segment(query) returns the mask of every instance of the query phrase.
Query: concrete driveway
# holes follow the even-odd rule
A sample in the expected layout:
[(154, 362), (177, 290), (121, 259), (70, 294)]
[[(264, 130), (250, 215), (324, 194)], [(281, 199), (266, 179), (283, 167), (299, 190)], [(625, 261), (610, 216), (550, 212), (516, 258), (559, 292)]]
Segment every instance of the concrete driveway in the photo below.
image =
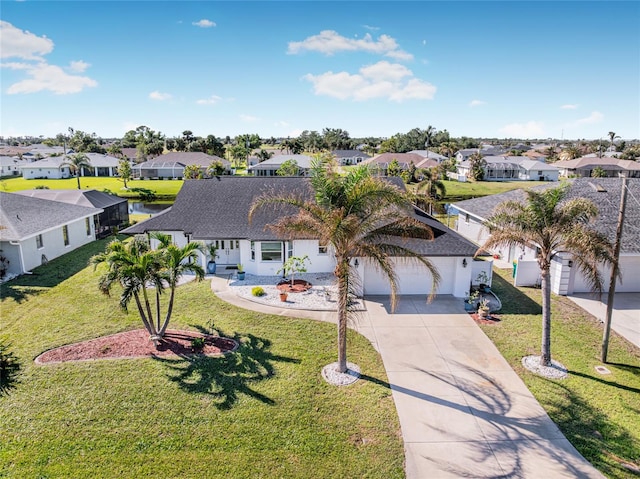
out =
[[(640, 293), (616, 293), (614, 296), (611, 327), (614, 331), (625, 338), (640, 349)], [(586, 311), (604, 322), (606, 317), (607, 301), (607, 295), (603, 294), (601, 300), (591, 294), (586, 293), (567, 296), (571, 300)]]
[(604, 477), (584, 459), (563, 435), (492, 343), (464, 310), (462, 300), (447, 296), (440, 296), (431, 304), (426, 304), (424, 297), (402, 296), (394, 314), (390, 313), (388, 297), (366, 297), (367, 309), (356, 328), (374, 343), (382, 356), (400, 420), (405, 446), (407, 479), (463, 477), (486, 478), (600, 478)]

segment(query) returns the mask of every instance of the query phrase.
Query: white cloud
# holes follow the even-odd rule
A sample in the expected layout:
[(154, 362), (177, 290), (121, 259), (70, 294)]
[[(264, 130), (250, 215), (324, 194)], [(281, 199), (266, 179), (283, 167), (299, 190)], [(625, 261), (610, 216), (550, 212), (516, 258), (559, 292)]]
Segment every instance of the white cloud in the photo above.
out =
[(54, 42), (44, 36), (39, 37), (27, 31), (20, 29), (5, 21), (0, 21), (0, 50), (2, 58), (10, 58), (15, 57), (30, 60), (41, 60), (43, 55), (53, 52)]
[(562, 109), (569, 109), (573, 110), (578, 108), (579, 105), (577, 104), (565, 104), (560, 107)]
[(149, 96), (150, 99), (161, 101), (167, 100), (172, 98), (172, 95), (168, 93), (163, 93), (157, 90), (150, 93)]
[(71, 61), (69, 66), (68, 69), (72, 72), (77, 73), (81, 73), (85, 71), (90, 65), (90, 64), (81, 60), (79, 61)]
[(214, 105), (221, 101), (223, 99), (222, 98), (216, 95), (212, 95), (211, 97), (204, 99), (200, 99), (196, 101), (197, 104), (202, 105)]
[(365, 29), (373, 31), (377, 31), (380, 30), (380, 27), (377, 27), (368, 25), (364, 24), (366, 25), (362, 25)]
[(195, 22), (191, 23), (195, 26), (197, 26), (202, 28), (206, 28), (215, 27), (216, 23), (210, 20), (206, 19), (202, 19), (197, 22)]
[(538, 138), (544, 136), (544, 126), (542, 122), (530, 121), (526, 123), (514, 123), (506, 125), (498, 130), (498, 131), (507, 137), (518, 138)]
[(412, 71), (401, 65), (382, 61), (375, 64), (361, 68), (358, 74), (351, 74), (347, 72), (334, 73), (330, 71), (319, 75), (306, 74), (303, 78), (313, 84), (315, 94), (329, 96), (343, 100), (350, 99), (357, 101), (362, 101), (377, 98), (386, 98), (390, 100), (400, 102), (410, 99), (432, 99), (437, 89), (434, 85), (413, 77)]
[(575, 122), (576, 125), (580, 125), (593, 124), (600, 123), (603, 119), (604, 118), (603, 114), (597, 111), (593, 111), (589, 116), (579, 119)]
[(97, 86), (97, 82), (89, 77), (68, 74), (60, 66), (50, 65), (45, 62), (41, 62), (37, 64), (27, 66), (27, 68), (23, 68), (30, 78), (15, 83), (7, 89), (7, 94), (28, 93), (33, 93), (41, 91), (50, 91), (56, 94), (66, 94), (77, 93), (88, 87), (93, 87)]
[(468, 106), (473, 108), (474, 107), (482, 106), (487, 104), (487, 102), (481, 100), (477, 100), (475, 99), (471, 101)]
[(259, 118), (251, 115), (244, 114), (240, 114), (239, 117), (242, 120), (246, 122), (254, 122), (259, 121)]
[(361, 39), (353, 39), (342, 36), (335, 31), (329, 30), (324, 30), (317, 35), (311, 36), (300, 42), (289, 42), (287, 54), (297, 54), (306, 51), (314, 51), (322, 53), (326, 55), (332, 55), (337, 52), (346, 51), (362, 51), (386, 56), (400, 60), (409, 60), (413, 59), (413, 55), (400, 50), (396, 40), (387, 35), (380, 35), (376, 41), (368, 33)]
[(274, 125), (279, 127), (283, 127), (285, 128), (290, 126), (290, 124), (288, 122), (284, 121), (279, 121), (274, 124)]

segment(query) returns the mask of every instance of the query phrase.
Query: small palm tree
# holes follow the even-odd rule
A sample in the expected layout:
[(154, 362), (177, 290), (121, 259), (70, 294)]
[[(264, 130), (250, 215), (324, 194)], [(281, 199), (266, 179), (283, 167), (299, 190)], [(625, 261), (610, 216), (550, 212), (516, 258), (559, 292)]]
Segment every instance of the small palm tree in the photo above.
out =
[(613, 260), (613, 248), (605, 236), (592, 229), (593, 223), (598, 214), (598, 209), (591, 201), (585, 198), (565, 199), (568, 191), (566, 186), (540, 191), (526, 190), (527, 202), (507, 201), (499, 204), (486, 222), (491, 235), (478, 251), (490, 250), (499, 247), (522, 246), (537, 248), (537, 260), (541, 275), (542, 301), (542, 327), (541, 364), (548, 367), (551, 363), (551, 298), (550, 269), (552, 260), (557, 254), (565, 252), (571, 253), (574, 266), (580, 270), (591, 284), (593, 291), (602, 292), (603, 281), (598, 266), (602, 264), (611, 264)]
[(66, 161), (63, 163), (68, 165), (72, 173), (76, 176), (78, 189), (81, 189), (80, 177), (83, 167), (90, 171), (94, 170), (93, 169), (89, 159), (85, 154), (81, 153), (77, 153), (68, 157)]
[(433, 204), (446, 196), (446, 188), (443, 182), (439, 179), (437, 170), (432, 168), (419, 169), (416, 175), (420, 180), (416, 187), (416, 199), (418, 203), (425, 203), (428, 207), (429, 213), (432, 214), (433, 210)]
[(366, 257), (387, 276), (391, 291), (391, 307), (396, 307), (397, 278), (391, 257), (402, 257), (421, 263), (429, 270), (432, 280), (432, 299), (440, 279), (438, 271), (428, 260), (411, 250), (398, 239), (409, 238), (432, 239), (434, 234), (429, 227), (412, 217), (413, 208), (406, 194), (391, 184), (373, 176), (368, 168), (362, 166), (351, 170), (344, 177), (338, 174), (333, 162), (315, 160), (312, 164), (310, 181), (316, 201), (292, 193), (266, 194), (256, 199), (250, 208), (249, 219), (260, 209), (269, 206), (293, 207), (298, 214), (283, 217), (269, 227), (285, 238), (318, 238), (321, 244), (330, 244), (334, 252), (336, 266), (334, 271), (338, 292), (338, 372), (347, 371), (346, 337), (347, 323), (353, 312), (350, 306), (349, 296), (356, 294), (356, 274), (351, 264), (353, 258)]

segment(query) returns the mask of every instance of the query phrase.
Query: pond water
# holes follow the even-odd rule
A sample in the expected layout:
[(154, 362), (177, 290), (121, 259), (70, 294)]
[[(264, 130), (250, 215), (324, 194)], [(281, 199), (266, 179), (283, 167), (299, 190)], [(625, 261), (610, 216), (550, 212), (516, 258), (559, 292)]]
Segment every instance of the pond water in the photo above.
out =
[(154, 215), (159, 213), (172, 206), (172, 203), (145, 203), (137, 201), (133, 201), (129, 200), (129, 214), (145, 214)]

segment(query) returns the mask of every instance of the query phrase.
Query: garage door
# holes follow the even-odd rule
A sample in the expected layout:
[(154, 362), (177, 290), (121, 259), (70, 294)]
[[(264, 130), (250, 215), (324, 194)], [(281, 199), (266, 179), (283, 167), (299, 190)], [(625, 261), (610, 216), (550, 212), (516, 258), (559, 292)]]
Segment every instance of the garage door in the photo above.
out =
[[(395, 260), (395, 268), (398, 278), (399, 294), (415, 294), (426, 295), (431, 293), (431, 287), (432, 279), (431, 275), (425, 266), (419, 263), (400, 260)], [(386, 276), (377, 270), (372, 263), (366, 259), (363, 270), (363, 284), (364, 294), (369, 295), (389, 294), (390, 288)], [(441, 280), (437, 294), (453, 294), (455, 279), (455, 258), (436, 258), (431, 260), (441, 275)]]

